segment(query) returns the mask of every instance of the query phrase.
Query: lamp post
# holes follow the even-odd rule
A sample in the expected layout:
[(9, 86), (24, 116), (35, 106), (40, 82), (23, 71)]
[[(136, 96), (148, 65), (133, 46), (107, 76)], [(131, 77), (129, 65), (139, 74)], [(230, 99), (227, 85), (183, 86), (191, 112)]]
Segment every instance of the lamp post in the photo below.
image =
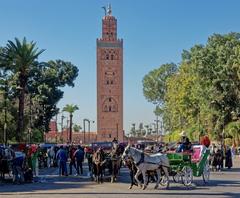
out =
[(32, 127), (32, 97), (30, 93), (30, 97), (29, 95), (30, 99), (29, 110), (29, 121), (28, 136), (28, 143), (31, 143), (31, 139)]
[(63, 122), (65, 117), (62, 113), (61, 120), (61, 140), (63, 144)]
[(117, 138), (116, 136), (117, 140), (118, 142), (118, 129), (119, 131), (118, 127), (118, 123), (116, 123), (116, 132)]
[[(86, 143), (85, 140), (85, 135), (86, 131), (85, 122), (88, 122), (88, 144), (90, 141), (90, 125), (91, 121), (90, 120), (85, 118), (84, 120), (83, 118), (83, 128), (84, 126), (83, 133), (84, 133), (83, 136), (83, 143), (85, 144)], [(96, 121), (92, 121), (93, 123)]]
[(200, 144), (201, 133), (200, 130), (200, 107), (198, 105), (198, 128), (199, 134), (199, 138), (198, 139)]
[(6, 147), (7, 143), (7, 80), (5, 80), (4, 95), (4, 144)]
[(156, 119), (157, 120), (153, 120), (156, 122), (156, 135), (158, 135), (159, 129), (159, 125), (158, 124), (160, 120), (159, 119), (157, 114)]
[(222, 104), (221, 107), (222, 107), (222, 111), (223, 123), (222, 136), (222, 147), (224, 144), (224, 136), (225, 130), (224, 132), (225, 124), (225, 115), (224, 108), (224, 104)]
[(71, 121), (67, 119), (67, 143), (69, 143), (69, 121)]

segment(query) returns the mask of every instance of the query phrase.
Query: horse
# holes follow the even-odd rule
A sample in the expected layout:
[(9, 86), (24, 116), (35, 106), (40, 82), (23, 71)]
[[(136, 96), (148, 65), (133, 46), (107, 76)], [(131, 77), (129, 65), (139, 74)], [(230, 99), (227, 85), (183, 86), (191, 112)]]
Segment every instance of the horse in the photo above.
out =
[[(129, 188), (129, 190), (130, 188), (131, 190), (134, 185), (138, 186), (137, 185), (136, 181), (134, 177), (137, 172), (137, 168), (132, 158), (130, 157), (126, 159), (125, 158), (124, 163), (128, 168), (130, 172), (129, 171), (131, 182)], [(156, 172), (157, 171), (147, 171), (146, 176), (147, 174), (147, 186), (148, 184), (150, 180), (150, 179), (154, 179), (155, 180), (154, 176), (155, 178), (155, 175), (157, 179)], [(138, 180), (143, 183), (143, 177), (141, 173), (138, 177)]]
[(9, 148), (0, 148), (0, 179), (3, 180), (5, 179), (5, 175), (7, 172), (10, 176), (10, 164), (9, 164), (13, 158), (14, 152), (14, 151)]
[[(165, 176), (167, 180), (167, 189), (169, 186), (169, 175), (168, 171), (169, 167), (169, 161), (166, 155), (164, 154), (159, 153), (150, 155), (143, 152), (129, 145), (125, 148), (122, 158), (124, 160), (128, 157), (132, 157), (133, 160), (136, 165), (137, 169), (137, 172), (134, 177), (136, 180), (138, 184), (143, 190), (146, 189), (147, 185), (146, 172), (149, 171), (153, 171), (155, 170), (157, 174), (157, 180), (156, 184), (154, 188), (157, 189), (159, 185), (161, 177), (161, 173), (163, 170)], [(142, 172), (144, 184), (143, 187), (139, 180), (138, 177)]]
[(111, 168), (110, 166), (111, 174), (111, 183), (115, 182), (117, 180), (117, 176), (119, 173), (119, 172), (121, 165), (121, 156), (120, 158), (121, 153), (119, 148), (121, 148), (117, 145), (115, 145), (112, 149), (112, 150), (110, 154), (110, 164)]
[(100, 147), (93, 155), (93, 159), (92, 157), (93, 163), (93, 174), (95, 175), (95, 179), (97, 183), (100, 183), (100, 179), (99, 181), (100, 178), (102, 183), (103, 181), (103, 173), (104, 163), (106, 162), (103, 150)]

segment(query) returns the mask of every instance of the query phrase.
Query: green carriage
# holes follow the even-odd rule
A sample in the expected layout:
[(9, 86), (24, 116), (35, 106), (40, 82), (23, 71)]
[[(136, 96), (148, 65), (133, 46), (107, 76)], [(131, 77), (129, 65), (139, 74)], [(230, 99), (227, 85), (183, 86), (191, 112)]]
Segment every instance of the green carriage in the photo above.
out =
[(167, 156), (169, 160), (170, 166), (170, 175), (173, 176), (173, 180), (176, 182), (181, 182), (186, 186), (192, 185), (191, 184), (193, 180), (193, 176), (198, 177), (202, 176), (204, 183), (208, 183), (210, 174), (210, 170), (209, 166), (208, 157), (210, 153), (209, 149), (202, 145), (194, 145), (193, 148), (193, 152), (191, 153), (167, 153)]

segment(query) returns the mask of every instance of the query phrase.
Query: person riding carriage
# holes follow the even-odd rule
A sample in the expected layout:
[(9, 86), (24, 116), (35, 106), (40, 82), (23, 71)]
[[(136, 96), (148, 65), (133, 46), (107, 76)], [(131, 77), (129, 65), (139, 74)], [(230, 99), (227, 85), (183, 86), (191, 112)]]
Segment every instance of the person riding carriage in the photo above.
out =
[(191, 142), (190, 142), (188, 137), (186, 135), (185, 131), (182, 131), (181, 134), (181, 140), (180, 144), (176, 150), (176, 152), (188, 152), (192, 151), (192, 146)]

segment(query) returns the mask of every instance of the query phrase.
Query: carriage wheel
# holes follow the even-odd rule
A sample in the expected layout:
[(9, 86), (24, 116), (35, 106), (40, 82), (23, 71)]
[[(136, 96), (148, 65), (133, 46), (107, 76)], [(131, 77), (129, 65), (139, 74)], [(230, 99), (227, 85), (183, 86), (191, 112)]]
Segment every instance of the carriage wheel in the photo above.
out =
[(203, 180), (205, 184), (209, 182), (210, 174), (210, 168), (208, 163), (206, 163), (203, 169), (203, 173), (202, 174)]
[(180, 173), (175, 173), (177, 174), (173, 175), (173, 180), (175, 183), (179, 183), (180, 181), (181, 176)]
[(166, 175), (162, 175), (160, 182), (160, 185), (165, 186), (169, 186), (169, 179)]
[(190, 186), (193, 180), (193, 173), (191, 168), (187, 166), (185, 166), (182, 171), (182, 181), (185, 186)]

